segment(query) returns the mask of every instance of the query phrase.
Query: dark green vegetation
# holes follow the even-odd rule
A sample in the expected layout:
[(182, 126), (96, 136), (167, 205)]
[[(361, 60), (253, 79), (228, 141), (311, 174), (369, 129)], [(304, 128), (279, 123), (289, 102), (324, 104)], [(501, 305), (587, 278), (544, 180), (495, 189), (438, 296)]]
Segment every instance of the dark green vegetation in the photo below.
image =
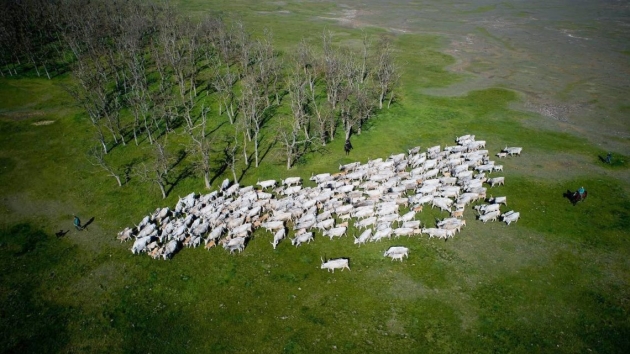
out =
[[(160, 206), (174, 206), (178, 195), (203, 191), (203, 180), (193, 175), (178, 182), (165, 201), (154, 187), (131, 177), (122, 188), (85, 158), (94, 137), (88, 120), (61, 87), (69, 78), (37, 79), (31, 71), (18, 78), (0, 80), (0, 350), (6, 352), (242, 352), (249, 351), (303, 353), (327, 352), (335, 348), (342, 352), (627, 352), (630, 347), (629, 262), (630, 197), (627, 178), (628, 156), (613, 154), (622, 163), (606, 166), (598, 158), (608, 152), (574, 135), (534, 128), (541, 117), (509, 109), (509, 104), (519, 100), (519, 94), (505, 89), (476, 90), (457, 98), (426, 96), (421, 89), (446, 86), (462, 79), (444, 70), (454, 59), (441, 53), (442, 46), (436, 37), (409, 34), (396, 36), (394, 44), (404, 65), (400, 102), (376, 116), (353, 141), (354, 149), (349, 157), (343, 155), (341, 138), (332, 142), (323, 153), (308, 154), (289, 172), (280, 158), (271, 158), (245, 172), (242, 184), (252, 184), (261, 179), (335, 171), (339, 163), (382, 157), (419, 145), (452, 144), (454, 136), (469, 133), (486, 140), (492, 154), (507, 145), (524, 147), (523, 156), (503, 160), (507, 185), (493, 188), (489, 193), (508, 196), (508, 207), (521, 212), (522, 218), (514, 225), (475, 222), (469, 209), (466, 214), (468, 226), (449, 242), (416, 238), (395, 240), (356, 248), (350, 238), (332, 241), (318, 237), (314, 243), (296, 249), (284, 241), (274, 252), (269, 233), (259, 232), (241, 255), (229, 255), (221, 249), (186, 249), (167, 262), (129, 254), (129, 245), (115, 242), (115, 233)], [(292, 47), (302, 36), (302, 30), (318, 32), (308, 39), (317, 42), (325, 23), (305, 24), (300, 20), (330, 10), (330, 4), (306, 3), (306, 10), (292, 17), (281, 14), (255, 17), (252, 27), (270, 23), (281, 46)], [(319, 269), (320, 257), (350, 257), (352, 271), (328, 273)], [(411, 249), (409, 261), (393, 263), (381, 256), (388, 245), (405, 245)], [(360, 43), (361, 33), (329, 24), (338, 42)], [(582, 185), (590, 192), (587, 200), (573, 207), (561, 194)], [(85, 220), (96, 217), (88, 231), (78, 232), (71, 229), (73, 212)], [(120, 145), (111, 152), (112, 161), (121, 166), (134, 161)], [(447, 214), (425, 209), (419, 218), (428, 225)], [(71, 231), (59, 239), (53, 234), (60, 229)], [(230, 1), (216, 6), (235, 6), (244, 2)], [(247, 21), (249, 9), (243, 5), (241, 14)], [(200, 11), (205, 4), (198, 2), (193, 10)]]

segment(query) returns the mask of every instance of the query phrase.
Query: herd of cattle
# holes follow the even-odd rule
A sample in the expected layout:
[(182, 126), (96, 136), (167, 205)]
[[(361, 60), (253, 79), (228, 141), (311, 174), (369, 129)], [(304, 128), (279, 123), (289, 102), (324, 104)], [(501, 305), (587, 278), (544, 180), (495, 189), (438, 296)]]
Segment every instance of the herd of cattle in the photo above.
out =
[[(485, 141), (475, 140), (474, 134), (456, 138), (457, 145), (443, 147), (433, 146), (422, 153), (419, 146), (386, 159), (371, 160), (364, 164), (357, 162), (339, 166), (339, 172), (314, 175), (309, 179), (317, 185), (313, 187), (303, 186), (301, 177), (291, 177), (278, 182), (274, 180), (260, 181), (255, 186), (241, 186), (226, 179), (218, 191), (203, 195), (192, 194), (180, 199), (174, 209), (160, 207), (134, 227), (128, 227), (117, 235), (121, 241), (135, 240), (131, 250), (134, 255), (145, 252), (154, 258), (170, 259), (181, 247), (197, 247), (204, 243), (206, 250), (219, 245), (231, 253), (243, 251), (255, 230), (262, 228), (273, 235), (272, 248), (287, 238), (296, 247), (314, 240), (317, 233), (332, 240), (347, 235), (350, 224), (361, 234), (353, 239), (356, 245), (402, 236), (426, 235), (443, 239), (451, 238), (467, 224), (463, 218), (465, 207), (480, 200), (486, 203), (473, 206), (481, 222), (495, 221), (500, 218), (508, 224), (518, 221), (520, 213), (511, 211), (501, 214), (500, 205), (508, 206), (506, 197), (486, 197), (486, 184), (492, 187), (504, 184), (504, 177), (489, 177), (492, 173), (503, 170), (502, 165), (494, 164), (485, 148)], [(421, 223), (415, 216), (428, 205), (449, 213), (450, 217), (436, 221), (435, 228)], [(340, 258), (322, 262), (321, 268), (331, 270), (349, 268), (348, 259)], [(407, 247), (390, 247), (383, 256), (402, 261), (409, 251)], [(507, 147), (496, 155), (500, 158), (521, 154), (521, 147)], [(289, 230), (293, 231), (293, 238), (289, 238)]]

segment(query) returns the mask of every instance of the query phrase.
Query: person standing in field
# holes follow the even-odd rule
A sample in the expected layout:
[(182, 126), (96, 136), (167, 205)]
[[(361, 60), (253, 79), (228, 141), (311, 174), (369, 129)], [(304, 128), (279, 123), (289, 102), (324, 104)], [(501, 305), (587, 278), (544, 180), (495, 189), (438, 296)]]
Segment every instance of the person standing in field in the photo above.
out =
[(74, 219), (73, 223), (75, 227), (78, 231), (81, 231), (82, 229), (81, 222), (78, 216), (74, 215)]

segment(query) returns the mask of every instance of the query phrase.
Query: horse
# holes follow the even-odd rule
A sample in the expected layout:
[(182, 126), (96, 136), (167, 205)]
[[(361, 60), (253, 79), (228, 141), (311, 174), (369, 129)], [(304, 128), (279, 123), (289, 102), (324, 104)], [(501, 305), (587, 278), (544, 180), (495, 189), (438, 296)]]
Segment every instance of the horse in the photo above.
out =
[(566, 198), (575, 206), (579, 201), (584, 201), (587, 197), (588, 192), (585, 190), (582, 196), (578, 191), (573, 192), (569, 190), (568, 190), (562, 195)]

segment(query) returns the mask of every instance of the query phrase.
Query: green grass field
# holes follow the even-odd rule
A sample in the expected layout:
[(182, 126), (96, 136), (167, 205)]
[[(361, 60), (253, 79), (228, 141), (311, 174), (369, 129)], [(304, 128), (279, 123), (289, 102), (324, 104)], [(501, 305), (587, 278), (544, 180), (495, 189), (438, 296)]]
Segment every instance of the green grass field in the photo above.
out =
[[(179, 182), (164, 201), (155, 188), (132, 179), (121, 188), (85, 159), (93, 140), (91, 126), (60, 86), (69, 78), (49, 80), (30, 77), (0, 79), (0, 352), (13, 353), (80, 352), (194, 353), (207, 352), (321, 353), (331, 351), (354, 353), (578, 352), (627, 353), (630, 348), (630, 187), (628, 179), (628, 156), (616, 154), (614, 165), (606, 166), (597, 159), (607, 151), (573, 134), (537, 128), (538, 115), (509, 109), (520, 97), (508, 88), (480, 89), (459, 97), (426, 96), (423, 89), (444, 87), (467, 79), (444, 69), (455, 60), (442, 52), (444, 43), (438, 37), (414, 34), (396, 35), (395, 44), (404, 67), (400, 102), (371, 120), (360, 136), (353, 136), (354, 149), (349, 157), (342, 152), (343, 138), (334, 139), (325, 152), (306, 156), (289, 172), (281, 159), (270, 153), (259, 169), (249, 168), (240, 183), (247, 185), (263, 179), (336, 171), (340, 163), (387, 156), (415, 146), (452, 145), (455, 136), (471, 133), (486, 141), (492, 156), (506, 145), (524, 147), (522, 156), (502, 160), (506, 184), (487, 193), (507, 196), (509, 208), (522, 212), (517, 224), (477, 222), (471, 209), (466, 209), (467, 228), (447, 242), (421, 237), (395, 239), (356, 247), (351, 237), (331, 241), (320, 236), (313, 243), (296, 248), (284, 241), (273, 251), (270, 233), (257, 232), (242, 254), (230, 255), (222, 249), (185, 249), (168, 262), (130, 254), (131, 243), (119, 244), (115, 233), (161, 206), (174, 207), (178, 197), (194, 191), (203, 193), (203, 180), (191, 177)], [(315, 43), (324, 27), (333, 31), (338, 42), (353, 43), (361, 38), (361, 32), (329, 21), (305, 22), (308, 17), (329, 12), (333, 3), (309, 2), (282, 6), (269, 2), (256, 9), (270, 13), (255, 15), (248, 1), (214, 2), (211, 11), (235, 12), (254, 29), (270, 26), (281, 47), (290, 48), (304, 36)], [(349, 257), (352, 271), (329, 273), (318, 268), (322, 257)], [(400, 264), (381, 255), (391, 244), (410, 247), (410, 258)], [(585, 185), (590, 197), (575, 207), (562, 197), (563, 191)], [(94, 221), (86, 232), (72, 230), (72, 213)], [(447, 214), (425, 209), (418, 218), (428, 225)], [(209, 4), (190, 1), (183, 5), (194, 14), (205, 12)], [(120, 163), (134, 159), (118, 146), (111, 154)], [(54, 233), (61, 229), (71, 231), (59, 239)], [(292, 13), (273, 13), (281, 8)]]

